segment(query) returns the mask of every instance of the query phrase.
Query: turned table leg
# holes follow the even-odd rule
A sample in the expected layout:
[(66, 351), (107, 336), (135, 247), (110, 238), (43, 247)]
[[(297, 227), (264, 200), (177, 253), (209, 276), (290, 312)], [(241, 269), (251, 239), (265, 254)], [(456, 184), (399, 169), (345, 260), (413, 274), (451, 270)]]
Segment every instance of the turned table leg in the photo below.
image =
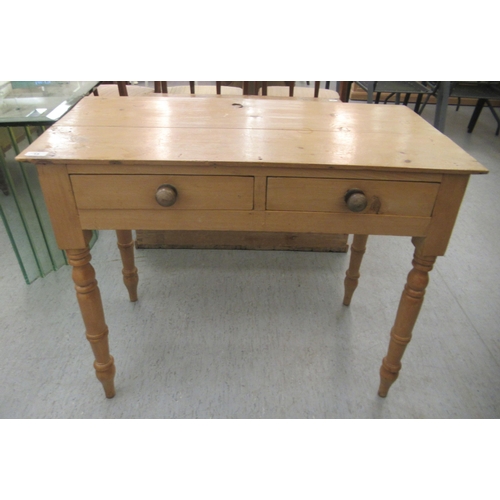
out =
[(135, 267), (134, 258), (134, 242), (131, 230), (117, 230), (116, 233), (118, 242), (117, 244), (120, 251), (122, 263), (123, 263), (123, 280), (129, 294), (130, 301), (134, 302), (138, 300), (137, 294), (138, 276), (137, 268)]
[[(66, 250), (69, 263), (73, 268), (72, 275), (82, 316), (86, 329), (86, 336), (91, 345), (95, 358), (94, 366), (97, 378), (102, 384), (107, 398), (111, 398), (115, 395), (114, 382), (115, 369), (113, 357), (109, 354), (108, 333), (108, 328), (105, 321), (100, 293), (95, 276), (95, 271), (90, 263), (91, 257), (88, 245), (86, 248)], [(91, 234), (86, 234), (87, 246)]]
[(387, 355), (383, 360), (380, 370), (380, 385), (378, 395), (382, 397), (386, 397), (390, 387), (397, 378), (401, 367), (401, 359), (404, 353), (406, 346), (410, 342), (413, 328), (415, 324), (423, 302), (425, 291), (429, 281), (428, 273), (432, 270), (436, 257), (434, 256), (425, 256), (421, 254), (419, 245), (417, 244), (412, 264), (413, 268), (408, 275), (407, 281), (402, 294), (394, 325), (391, 331), (391, 337), (388, 350)]
[(351, 254), (349, 267), (346, 273), (346, 277), (344, 281), (345, 292), (343, 302), (344, 305), (349, 306), (354, 292), (358, 284), (360, 275), (359, 270), (365, 252), (368, 235), (354, 235), (351, 247)]

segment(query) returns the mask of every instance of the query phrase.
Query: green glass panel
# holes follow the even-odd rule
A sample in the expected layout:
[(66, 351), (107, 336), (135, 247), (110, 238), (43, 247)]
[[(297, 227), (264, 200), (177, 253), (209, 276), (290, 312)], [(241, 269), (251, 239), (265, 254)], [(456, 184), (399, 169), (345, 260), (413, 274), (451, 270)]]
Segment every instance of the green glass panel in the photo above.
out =
[[(40, 186), (35, 165), (15, 162), (15, 156), (24, 149), (44, 131), (45, 127), (53, 123), (94, 87), (97, 82), (0, 82), (0, 214), (25, 279), (28, 284), (40, 277), (67, 264), (66, 256), (57, 246)], [(95, 231), (90, 244), (92, 246), (98, 237)]]

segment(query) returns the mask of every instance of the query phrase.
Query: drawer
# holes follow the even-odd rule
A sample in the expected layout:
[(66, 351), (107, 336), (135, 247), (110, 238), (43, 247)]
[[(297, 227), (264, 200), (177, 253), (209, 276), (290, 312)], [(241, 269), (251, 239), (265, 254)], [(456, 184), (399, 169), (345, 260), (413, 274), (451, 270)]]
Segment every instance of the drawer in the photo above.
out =
[[(253, 203), (254, 179), (250, 176), (213, 176), (181, 175), (71, 175), (71, 182), (78, 209), (83, 210), (101, 209), (162, 210), (253, 210)], [(159, 204), (156, 199), (156, 194), (159, 187), (166, 184), (174, 187), (176, 192), (176, 199), (172, 206), (166, 207)]]
[(266, 210), (273, 211), (328, 212), (337, 213), (351, 213), (345, 201), (345, 194), (352, 189), (357, 189), (363, 192), (367, 200), (367, 206), (361, 213), (408, 216), (427, 217), (431, 216), (440, 183), (434, 183), (393, 181), (354, 180), (313, 178), (299, 178), (269, 177), (267, 184), (267, 193)]

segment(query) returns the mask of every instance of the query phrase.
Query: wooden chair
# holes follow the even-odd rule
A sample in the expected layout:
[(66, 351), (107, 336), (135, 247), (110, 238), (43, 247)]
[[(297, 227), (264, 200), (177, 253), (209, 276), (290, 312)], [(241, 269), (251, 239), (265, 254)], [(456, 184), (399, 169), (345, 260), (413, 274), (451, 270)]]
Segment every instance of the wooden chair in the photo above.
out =
[(245, 90), (241, 87), (228, 85), (225, 85), (220, 81), (215, 82), (215, 85), (196, 85), (196, 82), (192, 81), (189, 82), (189, 86), (179, 85), (168, 87), (168, 82), (158, 82), (154, 81), (154, 93), (159, 94), (188, 95), (243, 95)]
[(294, 82), (257, 82), (259, 85), (258, 95), (266, 96), (279, 97), (315, 98), (340, 100), (339, 92), (325, 88), (321, 88), (321, 82), (315, 80), (314, 85), (314, 89), (311, 87), (296, 86)]
[(244, 92), (244, 82), (242, 82), (240, 87), (232, 85), (224, 85), (225, 82), (215, 82), (215, 85), (196, 85), (196, 82), (190, 80), (189, 85), (178, 85), (168, 86), (168, 82), (164, 81), (154, 81), (154, 87), (134, 85), (129, 82), (119, 81), (115, 82), (102, 82), (94, 92), (94, 95), (104, 97), (129, 96), (135, 96), (161, 94), (186, 95), (243, 95)]
[(151, 95), (154, 93), (154, 89), (150, 87), (131, 84), (131, 82), (120, 81), (118, 82), (103, 82), (92, 92), (96, 96), (104, 97), (131, 96)]

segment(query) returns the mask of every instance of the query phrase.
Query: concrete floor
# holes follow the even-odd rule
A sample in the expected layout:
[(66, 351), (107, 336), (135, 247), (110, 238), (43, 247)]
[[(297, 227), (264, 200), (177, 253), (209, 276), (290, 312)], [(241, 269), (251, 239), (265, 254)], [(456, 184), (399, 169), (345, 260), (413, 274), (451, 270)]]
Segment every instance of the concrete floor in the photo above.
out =
[[(115, 399), (106, 400), (93, 372), (93, 360), (74, 295), (69, 266), (26, 286), (4, 229), (0, 224), (0, 349), (0, 418), (496, 418), (500, 416), (500, 261), (498, 257), (500, 214), (495, 205), (500, 187), (500, 138), (494, 135), (496, 125), (489, 110), (484, 110), (472, 135), (465, 130), (473, 108), (464, 106), (457, 112), (449, 106), (446, 134), (487, 167), (491, 174), (471, 178), (447, 255), (438, 259), (412, 341), (404, 357), (402, 373), (385, 400), (377, 396), (379, 366), (386, 351), (390, 331), (401, 292), (410, 267), (413, 248), (409, 238), (370, 237), (362, 269), (362, 277), (350, 308), (342, 306), (343, 280), (349, 257), (345, 254), (287, 252), (168, 250), (139, 250), (136, 254), (140, 276), (139, 303), (129, 303), (121, 278), (121, 266), (113, 232), (102, 231), (92, 253), (110, 330), (110, 345), (117, 367)], [(428, 105), (423, 116), (432, 123), (434, 107)]]

